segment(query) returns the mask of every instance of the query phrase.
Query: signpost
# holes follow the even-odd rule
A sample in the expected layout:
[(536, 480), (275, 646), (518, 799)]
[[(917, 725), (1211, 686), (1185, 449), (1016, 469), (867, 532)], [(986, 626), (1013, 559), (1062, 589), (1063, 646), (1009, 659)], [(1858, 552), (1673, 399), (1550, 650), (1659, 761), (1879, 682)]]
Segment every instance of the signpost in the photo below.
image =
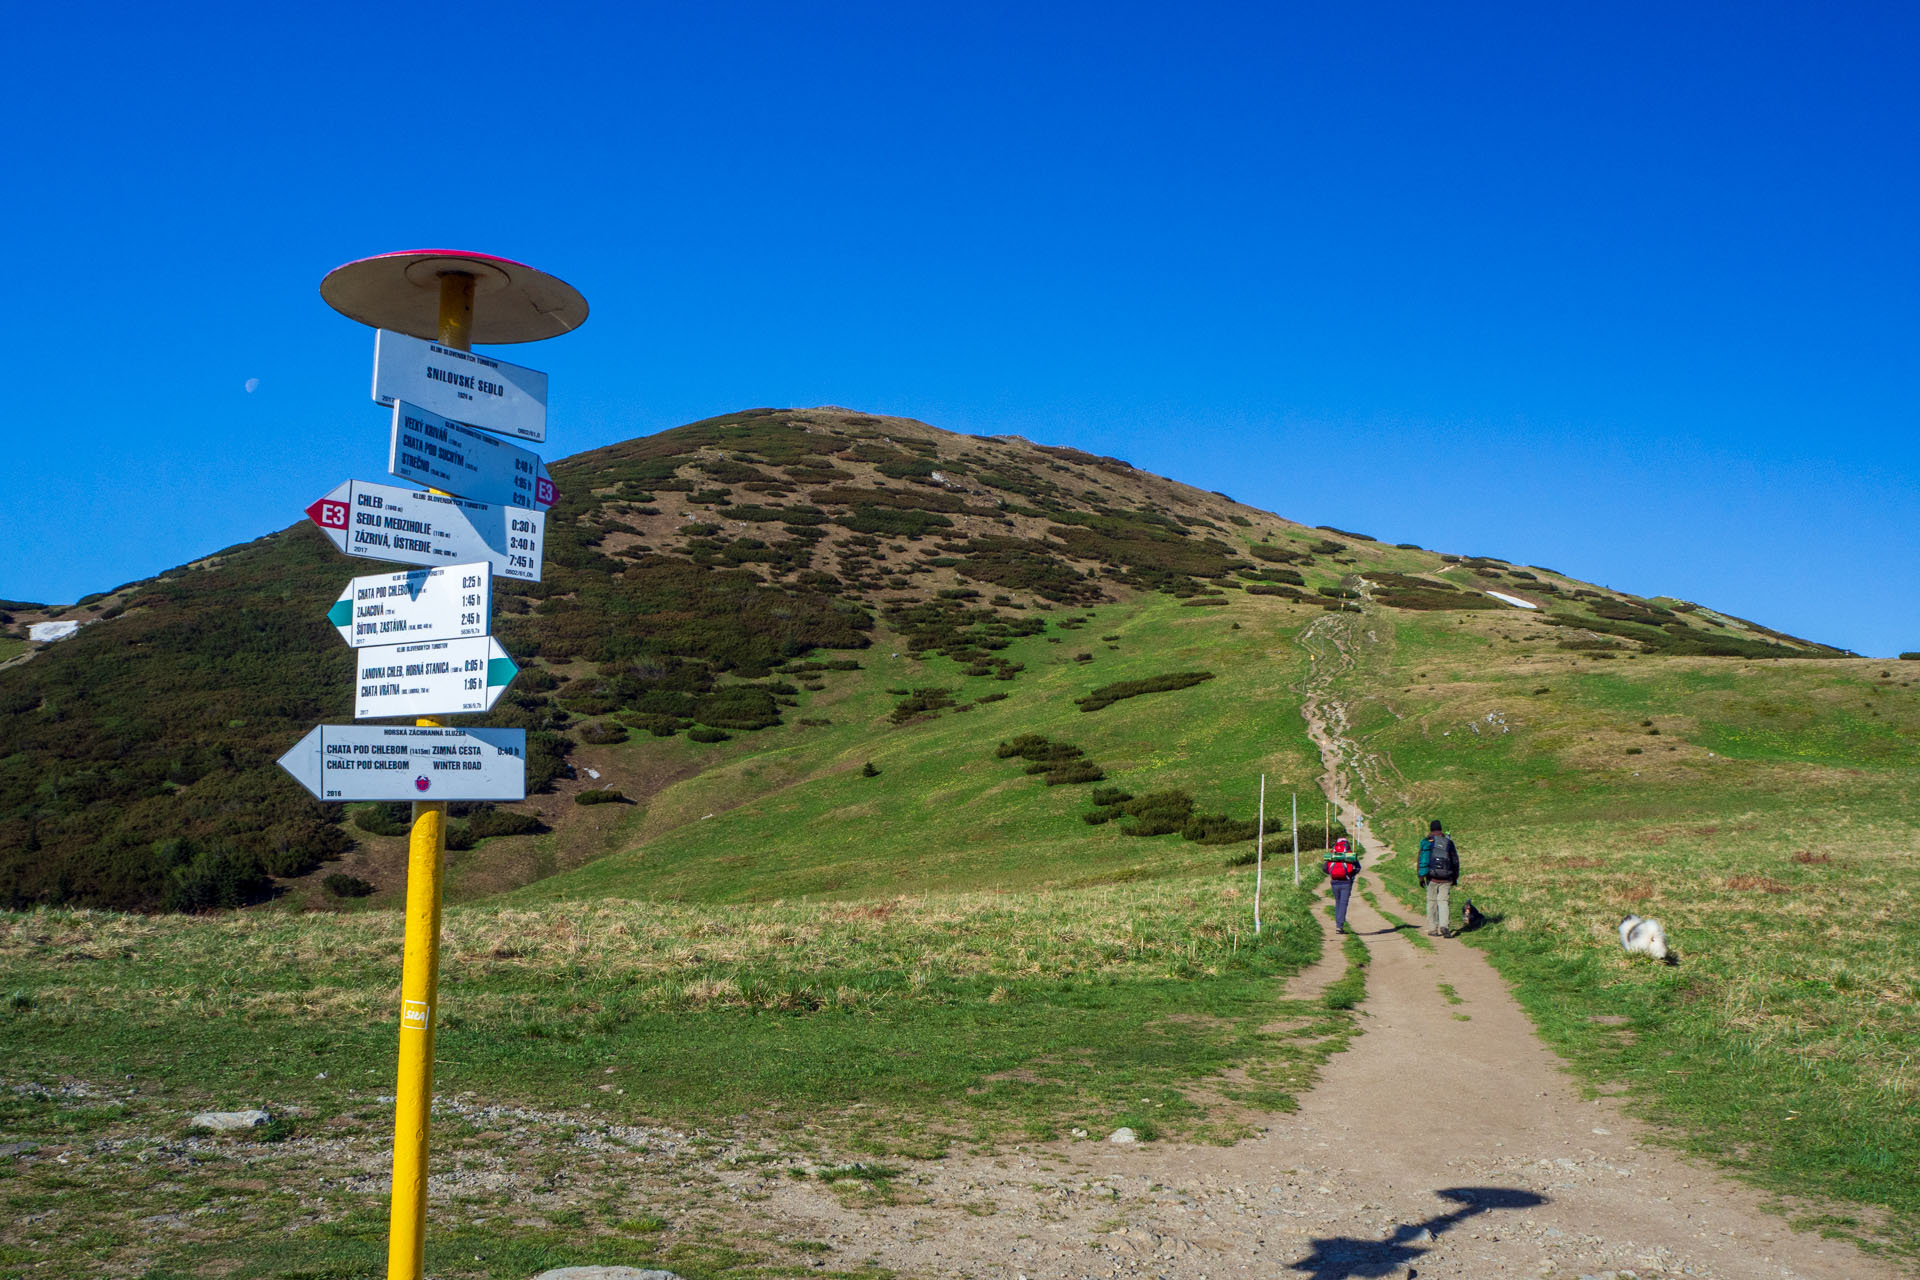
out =
[(425, 568), (353, 578), (326, 615), (349, 645), (356, 647), (485, 636), (490, 634), (491, 564), (483, 562), (439, 568)]
[(306, 514), (347, 554), (374, 559), (432, 566), (484, 560), (502, 577), (539, 582), (543, 552), (545, 512), (495, 505), (366, 481), (348, 480), (306, 508)]
[[(410, 415), (421, 427), (402, 474), (433, 487), (485, 495), (471, 500), (350, 480), (306, 510), (337, 547), (348, 554), (426, 566), (419, 593), (412, 590), (415, 573), (357, 578), (330, 615), (350, 644), (360, 644), (355, 717), (479, 710), (491, 705), (516, 669), (488, 632), (490, 573), (527, 581), (540, 580), (546, 506), (554, 497), (538, 457), (502, 443), (491, 453), (473, 427), (539, 443), (546, 434), (546, 375), (471, 352), (471, 343), (516, 343), (556, 337), (585, 322), (588, 304), (572, 286), (523, 264), (488, 255), (420, 249), (362, 259), (337, 268), (321, 282), (322, 297), (345, 316), (377, 328), (373, 398), (395, 406), (394, 463)], [(409, 843), (388, 1264), (388, 1280), (422, 1280), (446, 801), (524, 798), (524, 732), (453, 728), (423, 718), (414, 726), (320, 726), (282, 759), (282, 765), (322, 800), (389, 799), (394, 787), (415, 797)], [(468, 579), (481, 579), (478, 633), (443, 635), (440, 596), (453, 592), (452, 626), (471, 629)], [(525, 476), (530, 487), (496, 485), (503, 469), (494, 461), (469, 466), (469, 458), (508, 458), (507, 480)], [(360, 585), (373, 584), (365, 620), (373, 630), (360, 632)], [(404, 633), (407, 643), (371, 645)]]
[(389, 473), (475, 502), (542, 510), (554, 503), (557, 492), (539, 456), (497, 437), (402, 401), (395, 405), (388, 464)]
[(376, 334), (373, 399), (383, 406), (406, 402), (466, 424), (537, 443), (546, 441), (547, 374), (470, 352), (383, 329)]
[(519, 801), (525, 798), (525, 730), (369, 725), (325, 725), (316, 727), (277, 762), (318, 799), (329, 801), (394, 801), (428, 799), (443, 801)]
[(468, 639), (431, 641), (364, 648), (358, 651), (354, 719), (486, 712), (492, 706), (519, 669), (491, 635)]

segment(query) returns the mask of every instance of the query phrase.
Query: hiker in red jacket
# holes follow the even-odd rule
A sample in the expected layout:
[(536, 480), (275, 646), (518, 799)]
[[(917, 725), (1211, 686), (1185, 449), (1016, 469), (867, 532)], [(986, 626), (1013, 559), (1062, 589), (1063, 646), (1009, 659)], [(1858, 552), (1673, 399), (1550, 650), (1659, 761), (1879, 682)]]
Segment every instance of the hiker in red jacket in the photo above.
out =
[(1328, 876), (1335, 907), (1336, 930), (1343, 935), (1346, 931), (1346, 917), (1352, 889), (1360, 869), (1358, 854), (1350, 850), (1348, 839), (1343, 836), (1335, 841), (1334, 849), (1323, 858), (1323, 868)]

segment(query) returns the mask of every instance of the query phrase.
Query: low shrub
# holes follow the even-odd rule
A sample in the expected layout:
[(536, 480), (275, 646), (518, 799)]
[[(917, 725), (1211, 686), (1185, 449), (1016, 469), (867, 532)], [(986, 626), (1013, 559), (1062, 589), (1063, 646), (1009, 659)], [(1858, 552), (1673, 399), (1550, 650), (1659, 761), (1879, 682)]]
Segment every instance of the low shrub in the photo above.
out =
[(344, 873), (335, 872), (326, 876), (322, 882), (324, 890), (331, 896), (343, 899), (365, 897), (375, 892), (376, 886), (366, 880)]
[(688, 731), (687, 736), (691, 741), (710, 744), (729, 740), (732, 736), (722, 729), (706, 726), (698, 726)]
[(582, 791), (574, 797), (575, 803), (580, 805), (615, 804), (625, 804), (632, 803), (623, 793), (614, 788), (609, 788)]
[(476, 811), (467, 820), (468, 831), (476, 839), (505, 836), (536, 834), (545, 829), (537, 817), (531, 814), (494, 808), (490, 806)]
[(598, 721), (584, 726), (579, 730), (581, 740), (592, 745), (612, 745), (622, 743), (628, 740), (629, 734), (625, 727), (617, 723), (605, 721)]
[(910, 690), (894, 707), (889, 718), (893, 724), (898, 725), (921, 716), (936, 716), (940, 711), (954, 706), (953, 690), (943, 687), (924, 687)]
[(1085, 760), (1075, 760), (1061, 767), (1047, 771), (1042, 776), (1043, 782), (1049, 786), (1068, 784), (1081, 784), (1100, 781), (1105, 777), (1104, 770), (1095, 763)]
[(1075, 700), (1083, 712), (1098, 711), (1118, 701), (1150, 693), (1176, 690), (1192, 686), (1214, 678), (1214, 673), (1207, 671), (1195, 671), (1168, 674), (1140, 679), (1117, 682), (1097, 688), (1087, 695)]
[(409, 835), (411, 818), (410, 806), (404, 802), (370, 804), (357, 807), (353, 815), (353, 824), (368, 834), (392, 837)]

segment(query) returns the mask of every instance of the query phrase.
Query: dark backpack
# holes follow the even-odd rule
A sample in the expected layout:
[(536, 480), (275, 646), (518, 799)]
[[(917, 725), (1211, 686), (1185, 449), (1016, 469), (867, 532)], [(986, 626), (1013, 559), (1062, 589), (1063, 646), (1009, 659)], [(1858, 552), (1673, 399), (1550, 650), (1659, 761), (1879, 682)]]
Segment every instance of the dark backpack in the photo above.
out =
[(1430, 879), (1444, 881), (1457, 880), (1459, 865), (1456, 847), (1450, 837), (1444, 833), (1434, 838), (1429, 857), (1428, 874)]

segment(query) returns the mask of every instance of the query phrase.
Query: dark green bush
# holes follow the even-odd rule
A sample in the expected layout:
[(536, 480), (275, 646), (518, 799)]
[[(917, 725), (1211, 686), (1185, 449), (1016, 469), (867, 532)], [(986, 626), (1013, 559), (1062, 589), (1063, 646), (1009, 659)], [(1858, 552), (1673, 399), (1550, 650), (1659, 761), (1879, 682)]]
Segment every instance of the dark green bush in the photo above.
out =
[(233, 908), (265, 900), (272, 895), (271, 881), (255, 859), (226, 848), (195, 849), (189, 859), (169, 871), (164, 907), (168, 911), (193, 912)]
[(474, 813), (466, 820), (469, 833), (476, 839), (504, 836), (535, 834), (545, 829), (539, 819), (531, 814), (485, 806)]
[(411, 822), (411, 808), (407, 802), (370, 803), (356, 807), (353, 812), (353, 824), (361, 830), (370, 834), (390, 837), (405, 836), (409, 834)]
[(602, 721), (585, 725), (579, 730), (581, 740), (594, 745), (613, 745), (627, 741), (629, 736), (626, 728), (616, 723)]
[(729, 740), (731, 735), (720, 729), (703, 726), (699, 726), (689, 730), (687, 736), (691, 741), (710, 744)]
[(336, 872), (326, 876), (322, 882), (325, 892), (334, 897), (343, 899), (364, 897), (376, 892), (376, 886), (365, 880), (348, 874)]
[(609, 788), (587, 790), (577, 793), (574, 798), (576, 805), (620, 804), (633, 803), (618, 789)]
[(1104, 770), (1092, 761), (1075, 760), (1044, 772), (1042, 778), (1045, 785), (1080, 784), (1099, 781), (1105, 778)]
[(880, 771), (871, 761), (867, 761), (863, 765), (860, 772), (862, 777), (875, 777), (880, 775)]
[(943, 687), (923, 687), (910, 690), (895, 706), (890, 714), (891, 722), (898, 725), (920, 716), (937, 715), (940, 711), (954, 706), (953, 690)]
[(1150, 693), (1176, 690), (1192, 686), (1214, 678), (1214, 673), (1207, 671), (1173, 673), (1140, 679), (1117, 682), (1097, 688), (1087, 695), (1075, 700), (1077, 705), (1085, 712), (1098, 711), (1118, 701)]

